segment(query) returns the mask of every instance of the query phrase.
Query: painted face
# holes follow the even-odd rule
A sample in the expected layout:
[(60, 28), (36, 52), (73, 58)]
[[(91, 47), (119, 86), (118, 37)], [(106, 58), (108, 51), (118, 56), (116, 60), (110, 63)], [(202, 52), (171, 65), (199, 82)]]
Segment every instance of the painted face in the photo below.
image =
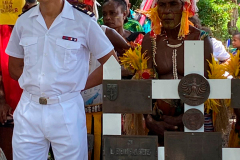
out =
[(103, 19), (104, 25), (105, 25), (111, 28), (115, 29), (121, 27), (123, 27), (124, 21), (124, 20), (126, 17), (126, 11), (123, 11), (122, 6), (117, 3), (118, 2), (113, 1), (109, 0), (111, 1), (105, 3), (103, 6)]
[(240, 36), (239, 35), (235, 35), (234, 37), (233, 35), (233, 39), (232, 44), (234, 48), (240, 48)]
[(183, 2), (180, 0), (158, 0), (158, 4), (157, 2), (158, 7), (158, 11), (159, 17), (162, 21), (163, 28), (168, 29), (174, 29), (181, 21), (183, 6)]

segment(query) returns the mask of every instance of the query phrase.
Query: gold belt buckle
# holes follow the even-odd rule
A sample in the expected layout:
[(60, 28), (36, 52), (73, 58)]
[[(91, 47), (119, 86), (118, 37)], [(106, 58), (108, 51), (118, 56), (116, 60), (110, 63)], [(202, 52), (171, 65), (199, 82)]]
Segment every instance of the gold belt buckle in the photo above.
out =
[(39, 99), (39, 103), (43, 105), (47, 105), (47, 98), (43, 97), (40, 97)]

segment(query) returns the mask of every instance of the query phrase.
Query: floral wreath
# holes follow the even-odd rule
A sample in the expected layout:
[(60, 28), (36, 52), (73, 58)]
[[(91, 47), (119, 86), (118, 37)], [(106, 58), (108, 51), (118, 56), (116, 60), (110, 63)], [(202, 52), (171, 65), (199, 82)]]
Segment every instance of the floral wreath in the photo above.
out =
[[(178, 38), (185, 38), (185, 36), (189, 34), (189, 25), (194, 25), (187, 19), (190, 17), (194, 16), (194, 15), (197, 10), (196, 2), (199, 0), (180, 0), (184, 3), (183, 8), (182, 14), (181, 23), (180, 29), (178, 34)], [(162, 25), (161, 20), (158, 15), (158, 10), (157, 6), (153, 8), (152, 8), (147, 11), (137, 10), (139, 12), (147, 16), (151, 21), (152, 22), (151, 27), (152, 29), (150, 33), (151, 36), (159, 35), (161, 32)]]

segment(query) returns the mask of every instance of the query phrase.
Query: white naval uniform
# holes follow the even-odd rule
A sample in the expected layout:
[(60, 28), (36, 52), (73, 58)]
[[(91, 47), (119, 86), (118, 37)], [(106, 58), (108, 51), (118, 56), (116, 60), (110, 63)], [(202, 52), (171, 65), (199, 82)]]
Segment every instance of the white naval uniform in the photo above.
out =
[(230, 56), (228, 52), (226, 50), (224, 46), (221, 41), (218, 40), (214, 38), (211, 38), (211, 39), (213, 46), (213, 55), (216, 61), (224, 61), (230, 58)]
[[(62, 11), (55, 20), (48, 30), (39, 9), (39, 5), (26, 12), (18, 19), (14, 28), (7, 48), (6, 53), (13, 57), (24, 59), (24, 65), (23, 72), (19, 80), (20, 87), (24, 90), (19, 103), (14, 113), (14, 117), (13, 148), (13, 160), (46, 160), (50, 141), (51, 143), (56, 160), (87, 160), (87, 138), (85, 114), (84, 106), (80, 91), (84, 89), (88, 75), (90, 52), (98, 59), (109, 53), (114, 48), (99, 26), (94, 18), (74, 8), (65, 0), (64, 6)], [(39, 104), (39, 97), (44, 97), (48, 98), (48, 105)], [(73, 41), (63, 39), (63, 35), (74, 39)]]

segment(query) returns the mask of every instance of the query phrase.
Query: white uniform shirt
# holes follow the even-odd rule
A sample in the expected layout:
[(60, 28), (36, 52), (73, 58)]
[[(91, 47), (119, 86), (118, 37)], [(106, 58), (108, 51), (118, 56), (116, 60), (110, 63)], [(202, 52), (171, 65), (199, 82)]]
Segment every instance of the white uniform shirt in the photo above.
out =
[[(113, 46), (97, 23), (94, 18), (74, 8), (65, 0), (64, 6), (62, 11), (55, 20), (49, 29), (47, 29), (45, 22), (39, 9), (39, 5), (26, 12), (18, 19), (11, 36), (6, 52), (8, 55), (18, 58), (24, 58), (24, 64), (23, 73), (19, 79), (20, 87), (32, 94), (49, 97), (59, 95), (66, 93), (80, 91), (84, 89), (88, 76), (90, 52), (98, 59), (104, 56), (112, 50)], [(62, 36), (65, 36), (78, 39), (76, 41), (64, 40)]]
[[(102, 96), (103, 93), (102, 84), (99, 85), (94, 87), (87, 90), (84, 90), (81, 94), (83, 98), (85, 106), (86, 105), (90, 105), (103, 103)], [(91, 54), (90, 58), (89, 71), (89, 75), (96, 69), (101, 65), (95, 57), (94, 58), (92, 54)], [(103, 25), (101, 25), (101, 28), (105, 34), (106, 31), (106, 28), (108, 28), (107, 26)]]
[(216, 40), (215, 38), (211, 38), (211, 39), (213, 46), (213, 55), (216, 61), (222, 61), (227, 60), (230, 56), (228, 52), (226, 50), (224, 46), (221, 41)]

